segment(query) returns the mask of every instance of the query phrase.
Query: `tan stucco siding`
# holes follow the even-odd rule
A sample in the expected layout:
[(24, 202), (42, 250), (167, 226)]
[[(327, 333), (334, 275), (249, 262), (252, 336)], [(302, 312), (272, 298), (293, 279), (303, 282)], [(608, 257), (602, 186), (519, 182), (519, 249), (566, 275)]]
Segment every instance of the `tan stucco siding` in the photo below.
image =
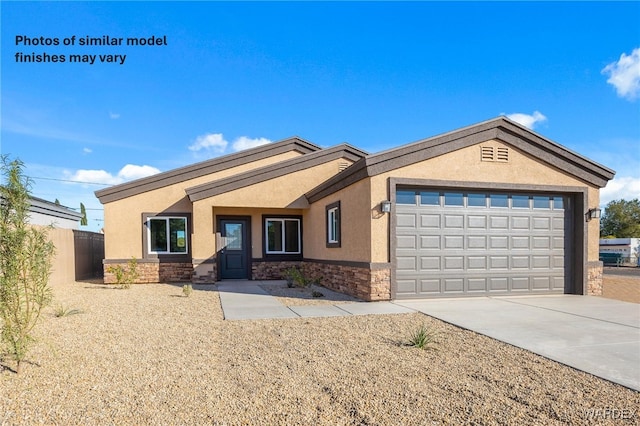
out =
[(207, 199), (210, 205), (222, 207), (238, 207), (247, 206), (263, 208), (307, 208), (308, 204), (304, 194), (339, 172), (340, 164), (352, 162), (343, 158), (325, 163), (262, 182), (210, 197)]
[[(105, 259), (127, 259), (133, 257), (139, 258), (143, 255), (142, 250), (142, 213), (164, 213), (168, 212), (183, 213), (192, 213), (191, 203), (185, 193), (185, 189), (281, 161), (296, 157), (303, 154), (293, 151), (284, 153), (239, 166), (171, 185), (155, 190), (118, 200), (104, 205)], [(194, 213), (194, 230), (199, 221)]]
[[(370, 235), (371, 230), (370, 221), (374, 220), (377, 215), (375, 211), (369, 212), (370, 198), (370, 185), (369, 180), (365, 179), (316, 202), (305, 212), (305, 226), (310, 230), (304, 234), (304, 252), (305, 258), (313, 259), (369, 262), (371, 257), (370, 248)], [(340, 201), (340, 214), (341, 230), (340, 247), (326, 248), (327, 235), (326, 212), (326, 205)]]
[[(599, 202), (598, 189), (562, 171), (540, 161), (513, 147), (494, 140), (472, 146), (375, 176), (371, 178), (371, 194), (372, 208), (382, 200), (389, 199), (388, 186), (388, 178), (405, 178), (498, 183), (509, 184), (567, 186), (588, 188), (589, 209), (597, 207)], [(389, 216), (385, 215), (382, 219), (371, 221), (371, 262), (385, 262), (389, 260), (388, 244), (387, 239)], [(509, 162), (504, 163), (494, 162), (482, 162), (480, 152), (481, 146), (509, 147)], [(598, 260), (598, 221), (592, 221), (588, 227), (588, 260)]]

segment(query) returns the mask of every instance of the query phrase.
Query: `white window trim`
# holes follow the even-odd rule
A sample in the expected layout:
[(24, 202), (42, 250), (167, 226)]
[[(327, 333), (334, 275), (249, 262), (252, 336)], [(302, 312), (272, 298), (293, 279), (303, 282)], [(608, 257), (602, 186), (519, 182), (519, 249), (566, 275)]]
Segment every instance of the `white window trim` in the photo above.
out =
[[(290, 255), (301, 254), (301, 220), (297, 218), (280, 218), (274, 217), (272, 218), (265, 218), (265, 238), (264, 242), (265, 246), (265, 253), (270, 255), (275, 254)], [(268, 228), (268, 222), (282, 222), (281, 230), (282, 246), (283, 249), (279, 251), (270, 251), (268, 237), (269, 239)], [(286, 221), (293, 221), (297, 222), (298, 226), (297, 228), (298, 232), (298, 251), (295, 252), (291, 251), (286, 251), (286, 227), (284, 226)]]
[(339, 243), (338, 230), (338, 219), (337, 221), (338, 206), (332, 208), (327, 210), (327, 233), (328, 231), (327, 239), (328, 243), (332, 244)]
[[(179, 216), (151, 216), (147, 218), (147, 245), (149, 254), (158, 254), (181, 255), (187, 255), (189, 252), (188, 230), (188, 226), (187, 217)], [(161, 220), (165, 221), (167, 240), (167, 248), (169, 248), (170, 242), (170, 219), (180, 219), (184, 220), (185, 228), (185, 252), (157, 251), (152, 251), (151, 248), (152, 247), (151, 240), (151, 225), (150, 227), (151, 220)]]

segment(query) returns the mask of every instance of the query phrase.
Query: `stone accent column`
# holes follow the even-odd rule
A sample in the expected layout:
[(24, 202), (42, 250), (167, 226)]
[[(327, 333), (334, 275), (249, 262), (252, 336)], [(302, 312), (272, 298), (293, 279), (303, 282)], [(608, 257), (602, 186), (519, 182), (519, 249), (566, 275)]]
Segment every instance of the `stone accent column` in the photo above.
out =
[(594, 295), (598, 296), (602, 295), (603, 287), (603, 262), (599, 261), (593, 261), (587, 263), (587, 295)]

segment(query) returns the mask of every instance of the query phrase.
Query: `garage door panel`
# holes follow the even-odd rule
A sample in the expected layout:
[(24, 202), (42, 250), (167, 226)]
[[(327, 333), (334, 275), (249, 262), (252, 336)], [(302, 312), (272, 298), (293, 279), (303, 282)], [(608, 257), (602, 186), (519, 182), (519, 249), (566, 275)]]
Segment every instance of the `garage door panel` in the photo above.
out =
[(488, 229), (487, 222), (488, 224), (488, 220), (486, 215), (467, 215), (467, 228), (477, 230), (484, 230)]
[(422, 228), (426, 228), (439, 229), (441, 228), (441, 216), (438, 214), (420, 214), (420, 224)]
[(512, 237), (511, 238), (511, 248), (515, 250), (519, 249), (524, 250), (530, 250), (530, 237), (528, 236), (514, 236)]
[(440, 285), (440, 279), (424, 279), (420, 280), (420, 285), (421, 293), (432, 294), (436, 294), (440, 293), (441, 290)]
[(489, 241), (489, 248), (492, 249), (508, 249), (509, 247), (508, 242), (509, 240), (507, 236), (502, 236), (504, 235), (498, 236), (490, 235), (489, 237), (488, 235)]
[(445, 214), (444, 217), (444, 225), (445, 229), (463, 229), (464, 227), (464, 216), (462, 215), (451, 215)]
[(530, 228), (530, 224), (531, 222), (530, 217), (524, 216), (513, 216), (511, 219), (511, 229), (514, 230), (527, 230), (527, 232)]
[(397, 293), (400, 295), (405, 294), (409, 295), (413, 295), (417, 293), (416, 279), (397, 279)]
[(511, 280), (511, 289), (514, 291), (527, 291), (527, 293), (530, 289), (529, 277), (525, 276), (522, 276), (518, 277), (512, 277)]
[(507, 216), (492, 216), (489, 218), (490, 228), (490, 229), (495, 230), (508, 230), (509, 220)]
[(400, 249), (417, 249), (417, 247), (416, 243), (417, 237), (414, 235), (400, 235), (398, 236), (397, 237), (397, 248)]
[(400, 228), (409, 228), (414, 229), (416, 226), (416, 215), (412, 213), (399, 213), (398, 212), (396, 222), (397, 220), (397, 227)]
[[(565, 265), (570, 264), (565, 246), (566, 211), (555, 207), (565, 205), (554, 200), (562, 197), (541, 196), (533, 194), (516, 194), (474, 193), (472, 199), (464, 192), (448, 193), (429, 189), (434, 195), (430, 205), (411, 205), (397, 204), (396, 248), (395, 252), (397, 297), (444, 297), (452, 295), (527, 294), (562, 293), (565, 287)], [(449, 193), (450, 203), (446, 201)]]
[(416, 270), (416, 258), (413, 256), (403, 256), (397, 258), (397, 269), (400, 271), (408, 271), (415, 272)]
[(464, 289), (464, 278), (443, 278), (443, 287), (444, 292), (449, 293), (462, 293)]
[(486, 278), (469, 278), (467, 281), (467, 287), (469, 292), (477, 292), (486, 293), (487, 289), (487, 282)]
[(508, 289), (508, 285), (509, 281), (508, 278), (504, 277), (489, 277), (488, 279), (489, 291), (492, 292), (506, 292)]
[(462, 271), (464, 268), (464, 256), (444, 256), (444, 268), (442, 268), (446, 271), (452, 271), (450, 270)]
[(440, 250), (441, 248), (441, 238), (440, 236), (422, 235), (420, 237), (420, 248), (423, 249), (427, 249)]
[(441, 267), (440, 257), (439, 256), (435, 256), (431, 257), (429, 257), (425, 256), (421, 257), (421, 270), (426, 271), (440, 271)]
[(498, 269), (508, 269), (509, 265), (509, 257), (505, 255), (503, 256), (490, 256), (489, 259), (489, 267), (491, 270)]
[(547, 290), (551, 289), (551, 280), (549, 276), (535, 276), (531, 278), (532, 280), (532, 290), (536, 291), (537, 290)]
[(475, 249), (479, 249), (486, 250), (487, 248), (487, 237), (484, 235), (468, 235), (467, 238), (467, 249), (473, 250)]
[(487, 269), (487, 260), (486, 256), (468, 256), (467, 259), (467, 270), (471, 270), (486, 271)]
[(464, 239), (462, 235), (456, 236), (448, 235), (444, 237), (444, 248), (447, 249), (463, 249), (464, 245)]

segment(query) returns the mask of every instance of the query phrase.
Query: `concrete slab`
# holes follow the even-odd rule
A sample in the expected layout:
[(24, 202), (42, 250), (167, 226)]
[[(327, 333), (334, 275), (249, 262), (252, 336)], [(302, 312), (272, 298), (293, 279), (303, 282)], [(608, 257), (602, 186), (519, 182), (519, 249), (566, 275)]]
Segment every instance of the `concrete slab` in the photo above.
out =
[(566, 295), (549, 296), (497, 297), (427, 300), (395, 301), (398, 305), (417, 310), (456, 325), (534, 352), (548, 358), (636, 390), (640, 389), (640, 305), (597, 297)]
[(288, 308), (301, 317), (324, 317), (345, 316), (352, 315), (346, 311), (341, 309), (336, 306), (332, 305), (303, 305), (301, 306), (290, 306)]
[(217, 284), (224, 316), (228, 320), (254, 319), (275, 318), (297, 318), (298, 315), (282, 304), (276, 299), (259, 287), (260, 282), (256, 281), (225, 281)]
[(385, 314), (393, 314), (410, 313), (415, 312), (415, 310), (389, 302), (358, 302), (354, 303), (348, 303), (337, 305), (335, 306), (353, 315)]

